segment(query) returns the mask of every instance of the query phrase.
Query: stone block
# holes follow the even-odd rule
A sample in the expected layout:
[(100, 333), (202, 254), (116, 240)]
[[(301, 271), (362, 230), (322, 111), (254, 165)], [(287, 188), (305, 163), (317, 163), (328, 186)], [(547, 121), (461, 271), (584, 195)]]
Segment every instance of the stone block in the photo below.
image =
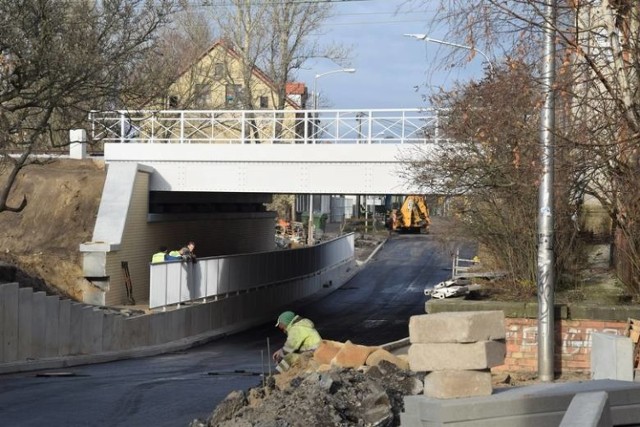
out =
[(487, 370), (483, 371), (472, 370), (458, 371), (448, 370), (450, 371), (437, 371), (429, 373), (425, 377), (425, 386), (424, 395), (431, 398), (444, 399), (459, 398), (479, 396), (487, 396), (492, 394), (491, 372)]
[(366, 365), (371, 366), (377, 366), (380, 362), (384, 360), (394, 364), (399, 368), (405, 370), (409, 370), (410, 365), (408, 361), (401, 358), (392, 354), (386, 350), (380, 348), (376, 350), (370, 354), (366, 361)]
[(33, 306), (33, 288), (21, 288), (19, 291), (19, 303), (18, 324), (19, 328), (18, 335), (18, 360), (25, 360), (30, 357), (32, 357), (32, 328)]
[(123, 316), (119, 314), (109, 313), (104, 316), (103, 322), (102, 339), (102, 351), (107, 352), (121, 350), (122, 336), (122, 328)]
[(59, 303), (60, 301), (58, 296), (47, 296), (45, 299), (45, 346), (44, 344), (45, 357), (54, 357), (58, 356), (59, 344)]
[(85, 306), (82, 311), (82, 345), (81, 352), (84, 354), (96, 354), (102, 352), (102, 336), (104, 312), (91, 306)]
[(71, 339), (69, 353), (71, 355), (77, 355), (81, 353), (82, 349), (82, 326), (84, 305), (79, 303), (72, 302), (70, 309), (70, 331)]
[(591, 334), (592, 339), (591, 360), (591, 378), (595, 380), (600, 379), (611, 379), (629, 381), (634, 381), (633, 356), (633, 343), (629, 337), (597, 332)]
[(45, 330), (46, 326), (45, 307), (45, 300), (46, 296), (45, 292), (37, 292), (33, 294), (32, 303), (32, 345), (31, 356), (35, 359), (44, 357), (45, 353)]
[(315, 350), (314, 355), (314, 359), (317, 363), (322, 364), (330, 364), (332, 359), (334, 358), (343, 346), (343, 343), (335, 341), (327, 340), (322, 340), (320, 346)]
[(472, 370), (485, 369), (504, 364), (506, 352), (506, 343), (499, 341), (481, 341), (473, 343), (445, 343), (413, 344), (408, 348), (409, 364), (412, 371), (418, 372), (422, 372), (446, 370)]
[(503, 311), (476, 311), (474, 312), (455, 312), (431, 314), (412, 316), (409, 323), (409, 337), (411, 343), (468, 343), (473, 342), (505, 339), (506, 335)]
[(348, 368), (356, 368), (365, 365), (366, 359), (378, 347), (370, 347), (354, 344), (349, 341), (347, 341), (336, 355), (331, 362), (332, 365)]
[(2, 316), (2, 332), (0, 344), (2, 357), (1, 361), (8, 362), (12, 362), (18, 360), (18, 352), (19, 314), (18, 310), (19, 304), (19, 288), (17, 283), (0, 284), (0, 316)]
[(59, 326), (58, 329), (59, 339), (58, 356), (64, 356), (70, 354), (71, 340), (70, 322), (71, 322), (71, 300), (59, 300), (59, 315), (58, 322)]

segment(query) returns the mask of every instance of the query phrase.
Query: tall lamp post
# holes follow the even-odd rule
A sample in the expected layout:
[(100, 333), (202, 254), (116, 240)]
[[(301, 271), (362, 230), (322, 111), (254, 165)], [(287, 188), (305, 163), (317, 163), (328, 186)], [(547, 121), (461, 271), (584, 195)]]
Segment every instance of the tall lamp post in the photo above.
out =
[(404, 36), (416, 38), (418, 40), (426, 41), (448, 46), (465, 49), (474, 52), (476, 52), (484, 57), (488, 64), (492, 75), (494, 70), (492, 61), (488, 57), (484, 52), (474, 47), (455, 43), (445, 41), (432, 38), (425, 34), (404, 34)]
[[(330, 74), (341, 73), (355, 73), (357, 69), (353, 68), (343, 68), (322, 73), (316, 74), (314, 78), (313, 93), (313, 110), (317, 110), (318, 106), (317, 80), (322, 77)], [(309, 194), (309, 216), (308, 227), (307, 244), (310, 246), (314, 244), (313, 229), (314, 231), (313, 218), (313, 194)], [(314, 129), (314, 141), (316, 132)]]

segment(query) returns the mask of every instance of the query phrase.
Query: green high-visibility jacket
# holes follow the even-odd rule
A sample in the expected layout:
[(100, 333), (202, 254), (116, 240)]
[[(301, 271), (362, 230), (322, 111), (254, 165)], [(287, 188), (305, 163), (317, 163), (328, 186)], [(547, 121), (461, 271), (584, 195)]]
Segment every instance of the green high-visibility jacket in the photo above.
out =
[(165, 261), (165, 252), (157, 252), (159, 253), (155, 253), (152, 257), (152, 264), (163, 262)]
[(296, 316), (284, 331), (287, 335), (287, 339), (282, 349), (285, 355), (290, 353), (314, 350), (321, 344), (321, 338), (314, 326), (314, 324), (311, 320), (297, 316)]
[(175, 257), (181, 257), (181, 255), (179, 251), (175, 250), (169, 252), (169, 255)]

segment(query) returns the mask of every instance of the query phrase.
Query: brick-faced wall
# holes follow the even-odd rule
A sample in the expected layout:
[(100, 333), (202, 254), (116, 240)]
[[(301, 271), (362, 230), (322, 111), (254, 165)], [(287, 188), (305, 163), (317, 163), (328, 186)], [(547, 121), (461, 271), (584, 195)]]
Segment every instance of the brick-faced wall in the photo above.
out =
[[(600, 332), (623, 336), (627, 322), (581, 319), (579, 320), (561, 320), (556, 322), (555, 331), (555, 360), (554, 365), (557, 372), (576, 371), (581, 372), (589, 372), (591, 368), (590, 362), (591, 348), (591, 333)], [(538, 354), (537, 319), (525, 318), (505, 318), (507, 354), (504, 365), (494, 368), (495, 371), (520, 372), (536, 372), (538, 367), (537, 362)]]

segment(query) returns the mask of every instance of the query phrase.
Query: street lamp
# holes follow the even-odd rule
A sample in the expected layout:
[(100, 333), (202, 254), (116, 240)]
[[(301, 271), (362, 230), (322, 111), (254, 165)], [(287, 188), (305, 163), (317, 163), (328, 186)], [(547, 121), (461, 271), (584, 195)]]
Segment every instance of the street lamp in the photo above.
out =
[(484, 52), (474, 47), (459, 44), (445, 41), (436, 39), (429, 37), (425, 34), (404, 34), (404, 36), (416, 38), (416, 39), (435, 43), (453, 47), (465, 49), (478, 53), (483, 56), (489, 65), (490, 70), (492, 75), (494, 71), (492, 62)]
[[(354, 68), (343, 68), (322, 73), (316, 74), (314, 79), (313, 94), (313, 109), (317, 111), (318, 105), (317, 80), (322, 77), (326, 75), (337, 73), (353, 73), (357, 70)], [(314, 228), (313, 221), (313, 194), (309, 194), (309, 218), (308, 225), (307, 244), (310, 246), (314, 244), (313, 229)], [(314, 142), (315, 140), (315, 131), (314, 132)]]
[(342, 69), (334, 70), (322, 73), (316, 74), (314, 79), (313, 94), (314, 98), (313, 107), (314, 110), (317, 110), (318, 106), (317, 80), (322, 77), (326, 75), (337, 73), (353, 73), (357, 70), (353, 68), (344, 68)]

